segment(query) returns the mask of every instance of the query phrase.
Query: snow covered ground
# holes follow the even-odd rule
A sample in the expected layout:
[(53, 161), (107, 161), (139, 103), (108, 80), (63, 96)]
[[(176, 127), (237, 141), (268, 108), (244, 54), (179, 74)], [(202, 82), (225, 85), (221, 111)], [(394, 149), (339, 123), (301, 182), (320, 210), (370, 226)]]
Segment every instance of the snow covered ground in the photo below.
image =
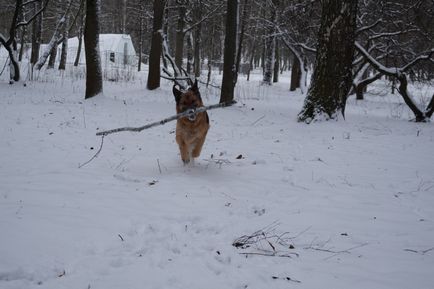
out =
[[(412, 116), (397, 95), (390, 95), (383, 82), (375, 85), (365, 101), (348, 100), (347, 120), (316, 123), (308, 125), (295, 122), (304, 98), (299, 92), (289, 93), (289, 75), (283, 75), (280, 83), (271, 87), (259, 86), (259, 74), (250, 83), (240, 78), (237, 90), (238, 104), (233, 107), (210, 111), (211, 127), (201, 156), (193, 166), (184, 166), (180, 159), (174, 133), (175, 121), (137, 134), (127, 132), (106, 136), (100, 156), (79, 169), (99, 148), (101, 139), (94, 134), (99, 130), (128, 126), (139, 126), (175, 114), (175, 108), (170, 84), (164, 81), (162, 89), (150, 92), (145, 89), (146, 75), (135, 77), (134, 82), (105, 82), (104, 95), (84, 102), (84, 80), (50, 76), (36, 82), (9, 84), (3, 79), (0, 84), (0, 288), (4, 289), (173, 288), (203, 289), (242, 288), (356, 288), (425, 289), (434, 288), (434, 127), (432, 123), (418, 124), (406, 121)], [(217, 103), (219, 93), (201, 88), (205, 104)], [(432, 95), (433, 87), (413, 87), (420, 100)]]

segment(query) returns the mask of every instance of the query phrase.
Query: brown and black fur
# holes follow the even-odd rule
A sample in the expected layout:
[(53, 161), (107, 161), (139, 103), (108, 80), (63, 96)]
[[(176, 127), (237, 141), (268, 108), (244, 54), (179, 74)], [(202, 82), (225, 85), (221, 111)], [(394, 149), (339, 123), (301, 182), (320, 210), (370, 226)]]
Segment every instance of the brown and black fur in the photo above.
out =
[[(206, 111), (197, 114), (195, 119), (191, 120), (186, 117), (177, 120), (176, 131), (176, 138), (180, 151), (182, 161), (186, 164), (199, 156), (201, 152), (209, 127), (209, 118)], [(176, 110), (178, 114), (192, 108), (196, 108), (204, 106), (200, 95), (196, 81), (193, 86), (183, 93), (174, 86), (173, 88), (173, 92), (176, 102)]]

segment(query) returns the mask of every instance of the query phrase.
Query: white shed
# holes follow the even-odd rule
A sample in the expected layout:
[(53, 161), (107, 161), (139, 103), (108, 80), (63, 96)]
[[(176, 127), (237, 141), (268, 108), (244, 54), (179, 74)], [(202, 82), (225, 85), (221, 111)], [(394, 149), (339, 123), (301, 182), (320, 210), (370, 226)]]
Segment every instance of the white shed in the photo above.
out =
[[(124, 34), (99, 34), (99, 41), (100, 51), (102, 66), (105, 67), (111, 66), (116, 67), (121, 67), (132, 66), (137, 64), (137, 58), (136, 54), (130, 35)], [(76, 53), (78, 49), (78, 37), (68, 39), (68, 63), (73, 63), (75, 59)], [(82, 44), (80, 60), (79, 63), (81, 64), (85, 64), (85, 60), (84, 41)]]

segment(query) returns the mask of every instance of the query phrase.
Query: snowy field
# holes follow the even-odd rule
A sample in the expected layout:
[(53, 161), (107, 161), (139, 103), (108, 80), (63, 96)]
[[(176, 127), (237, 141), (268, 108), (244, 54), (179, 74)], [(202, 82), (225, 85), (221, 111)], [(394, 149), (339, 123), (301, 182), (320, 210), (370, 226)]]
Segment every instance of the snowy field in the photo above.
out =
[[(364, 101), (349, 99), (346, 120), (316, 123), (308, 125), (295, 122), (304, 98), (299, 92), (289, 93), (289, 74), (281, 75), (281, 82), (271, 87), (259, 86), (259, 74), (249, 83), (241, 76), (237, 89), (237, 106), (210, 111), (211, 127), (201, 155), (194, 165), (183, 166), (175, 140), (175, 122), (137, 133), (118, 133), (106, 137), (100, 155), (86, 166), (78, 167), (93, 156), (100, 146), (101, 138), (94, 136), (97, 131), (127, 126), (140, 126), (174, 114), (175, 108), (170, 82), (163, 82), (163, 88), (151, 92), (145, 89), (146, 75), (136, 76), (133, 82), (104, 82), (104, 95), (84, 102), (84, 80), (56, 75), (10, 86), (2, 75), (0, 88), (0, 289), (91, 289), (138, 289), (148, 288), (229, 289), (262, 288), (339, 289), (430, 289), (434, 286), (434, 124), (409, 122), (411, 115), (399, 96), (390, 94), (390, 89), (381, 82), (371, 88)], [(412, 91), (424, 102), (433, 92), (433, 86), (414, 86)], [(218, 102), (218, 92), (200, 87), (206, 105)]]

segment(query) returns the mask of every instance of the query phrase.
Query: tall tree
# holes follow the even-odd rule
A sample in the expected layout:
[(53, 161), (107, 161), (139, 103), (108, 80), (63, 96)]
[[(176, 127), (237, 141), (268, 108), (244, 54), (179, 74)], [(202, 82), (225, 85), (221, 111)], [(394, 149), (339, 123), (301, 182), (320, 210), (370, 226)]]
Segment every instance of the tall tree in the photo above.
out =
[(234, 97), (234, 91), (236, 79), (236, 54), (237, 32), (238, 8), (238, 0), (228, 0), (227, 3), (226, 28), (224, 46), (224, 54), (223, 75), (220, 102), (221, 103), (225, 102), (226, 103), (233, 101)]
[[(42, 39), (41, 41), (42, 27), (42, 13), (37, 16), (33, 22), (32, 27), (32, 46), (30, 63), (33, 65), (31, 66), (35, 65), (38, 60), (39, 56), (40, 46)], [(40, 2), (34, 2), (33, 7), (34, 13), (41, 9), (42, 3)]]
[(184, 39), (185, 33), (184, 29), (185, 25), (185, 20), (187, 8), (188, 3), (190, 2), (187, 0), (176, 0), (176, 2), (178, 6), (178, 18), (176, 34), (175, 49), (175, 63), (178, 68), (181, 68), (182, 66), (184, 50)]
[(163, 18), (166, 0), (154, 0), (153, 11), (153, 20), (152, 39), (149, 60), (149, 70), (147, 83), (147, 87), (150, 91), (159, 87), (160, 87), (160, 58), (162, 51), (162, 40), (161, 31), (163, 23)]
[(356, 24), (357, 4), (357, 0), (323, 0), (322, 5), (321, 23), (318, 38), (316, 61), (316, 65), (313, 74), (310, 87), (307, 94), (302, 111), (298, 115), (299, 121), (308, 122), (323, 117), (326, 119), (332, 119), (336, 118), (339, 111), (344, 115), (346, 101), (349, 90), (352, 84), (352, 64), (355, 47), (354, 46)]
[(102, 72), (99, 45), (99, 37), (100, 29), (99, 25), (100, 7), (100, 0), (86, 0), (86, 15), (84, 33), (84, 40), (86, 60), (86, 86), (85, 99), (90, 98), (102, 92), (103, 90)]
[(265, 51), (263, 83), (266, 84), (271, 85), (274, 71), (275, 60), (276, 42), (276, 29), (275, 24), (277, 21), (277, 12), (280, 2), (279, 0), (273, 0), (271, 1), (267, 1), (267, 10), (271, 13), (268, 24), (266, 30), (265, 40), (264, 45)]

